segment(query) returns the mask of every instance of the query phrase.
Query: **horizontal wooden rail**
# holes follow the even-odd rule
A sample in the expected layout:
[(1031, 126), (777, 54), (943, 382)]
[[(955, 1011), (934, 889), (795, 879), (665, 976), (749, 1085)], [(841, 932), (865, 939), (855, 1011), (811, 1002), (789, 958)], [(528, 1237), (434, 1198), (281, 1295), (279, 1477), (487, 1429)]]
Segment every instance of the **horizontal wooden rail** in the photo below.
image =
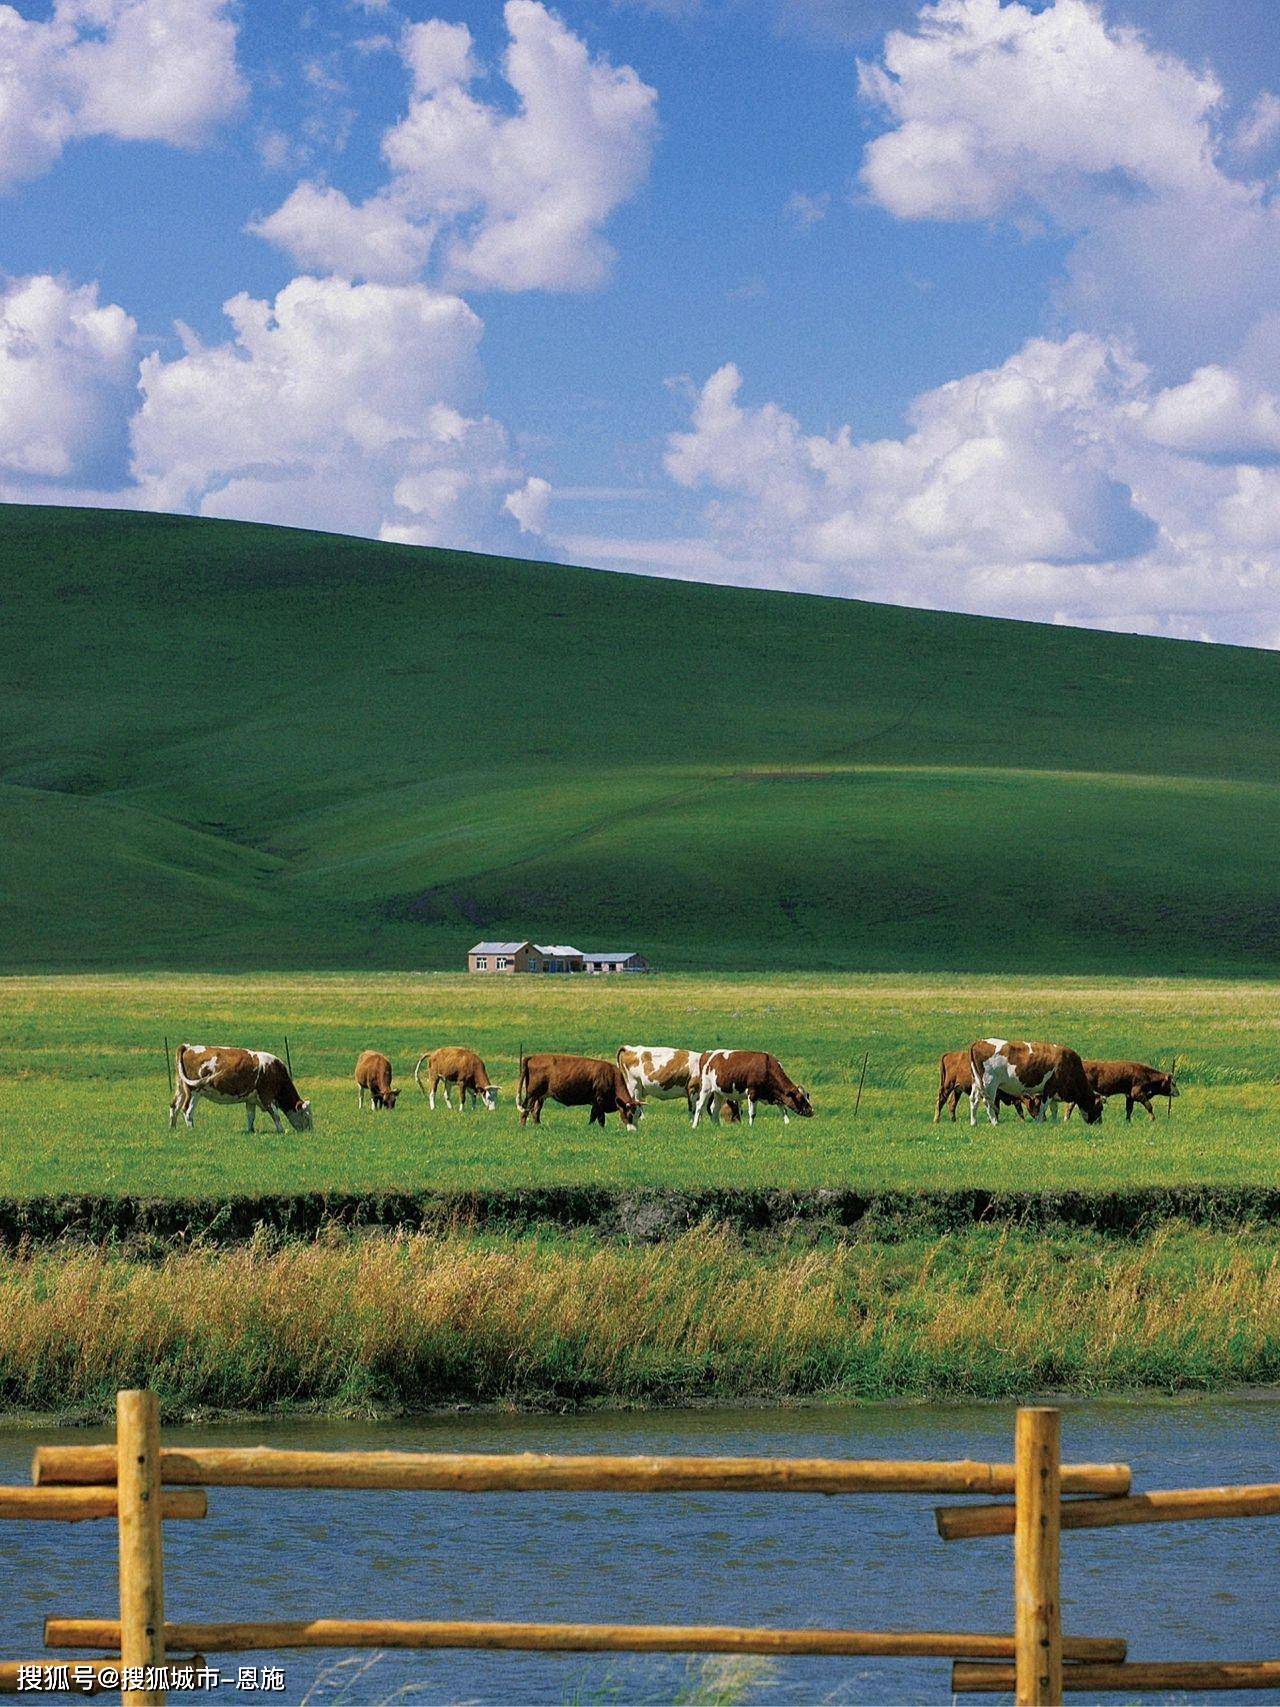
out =
[[(1061, 1502), (1061, 1529), (1086, 1529), (1156, 1523), (1280, 1515), (1280, 1485), (1261, 1484), (1232, 1487), (1155, 1491), (1110, 1499), (1087, 1499)], [(937, 1508), (935, 1515), (938, 1531), (944, 1540), (1013, 1534), (1014, 1530), (1014, 1504), (997, 1504)]]
[[(976, 1633), (898, 1632), (662, 1625), (556, 1624), (477, 1621), (421, 1621), (320, 1619), (306, 1622), (165, 1624), (165, 1647), (195, 1647), (207, 1653), (303, 1648), (494, 1649), (529, 1651), (735, 1653), (789, 1655), (1007, 1658), (1014, 1654), (1014, 1637)], [(119, 1620), (48, 1618), (45, 1624), (45, 1645), (53, 1649), (109, 1647), (119, 1642)], [(1066, 1657), (1098, 1661), (1123, 1659), (1127, 1647), (1122, 1639), (1074, 1638), (1063, 1642)]]
[[(1063, 1691), (1096, 1694), (1119, 1693), (1222, 1691), (1253, 1689), (1280, 1689), (1280, 1661), (1257, 1662), (1186, 1662), (1067, 1665), (1063, 1673)], [(1009, 1693), (1014, 1687), (1014, 1666), (999, 1664), (984, 1664), (960, 1661), (952, 1667), (952, 1694), (987, 1692)]]
[[(115, 1518), (118, 1514), (117, 1490), (114, 1483), (102, 1486), (36, 1487), (31, 1488), (0, 1486), (0, 1520), (39, 1520), (72, 1522), (96, 1519)], [(207, 1515), (207, 1496), (202, 1488), (173, 1488), (164, 1492), (161, 1501), (162, 1519), (200, 1519)]]
[[(1013, 1464), (953, 1462), (705, 1457), (639, 1457), (283, 1450), (263, 1448), (164, 1448), (161, 1453), (161, 1481), (173, 1485), (442, 1491), (781, 1492), (836, 1495), (861, 1493), (1012, 1494), (1014, 1485)], [(116, 1474), (116, 1448), (108, 1445), (38, 1447), (32, 1477), (39, 1486), (114, 1482)], [(1062, 1466), (1062, 1491), (1069, 1493), (1120, 1496), (1130, 1489), (1130, 1469), (1124, 1464)]]

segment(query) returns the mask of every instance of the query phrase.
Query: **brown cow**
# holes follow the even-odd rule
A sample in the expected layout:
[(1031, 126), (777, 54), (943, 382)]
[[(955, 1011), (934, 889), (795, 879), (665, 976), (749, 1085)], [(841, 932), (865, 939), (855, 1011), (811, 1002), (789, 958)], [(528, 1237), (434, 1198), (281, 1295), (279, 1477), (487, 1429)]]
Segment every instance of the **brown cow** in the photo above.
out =
[(998, 1124), (998, 1093), (1003, 1089), (1009, 1096), (1038, 1099), (1033, 1118), (1043, 1123), (1046, 1113), (1055, 1118), (1059, 1102), (1076, 1102), (1087, 1124), (1101, 1120), (1103, 1104), (1088, 1084), (1080, 1056), (1072, 1049), (1052, 1044), (986, 1039), (971, 1044), (970, 1053), (973, 1082), (970, 1097), (971, 1125), (976, 1125), (979, 1101), (984, 1101), (991, 1124)]
[[(1136, 1062), (1084, 1060), (1083, 1066), (1086, 1079), (1096, 1096), (1102, 1099), (1123, 1094), (1126, 1102), (1126, 1121), (1131, 1121), (1134, 1104), (1142, 1104), (1151, 1119), (1156, 1119), (1151, 1103), (1153, 1097), (1173, 1098), (1180, 1094), (1173, 1075)], [(1068, 1100), (1064, 1117), (1069, 1120), (1076, 1105)]]
[[(973, 1081), (972, 1068), (967, 1048), (943, 1054), (939, 1062), (940, 1074), (939, 1089), (933, 1123), (938, 1123), (945, 1105), (950, 1101), (950, 1118), (955, 1123), (959, 1100), (970, 1097)], [(1013, 1097), (1002, 1091), (998, 1095), (999, 1105), (1013, 1106), (1020, 1119), (1025, 1119), (1027, 1112), (1035, 1113), (1035, 1108), (1030, 1105), (1033, 1100)]]
[(452, 1109), (449, 1093), (450, 1085), (455, 1085), (459, 1092), (459, 1112), (467, 1108), (467, 1095), (471, 1096), (473, 1110), (477, 1101), (482, 1100), (487, 1110), (493, 1111), (497, 1105), (497, 1090), (491, 1083), (484, 1062), (476, 1052), (464, 1046), (446, 1046), (423, 1054), (415, 1067), (415, 1078), (420, 1090), (424, 1090), (421, 1074), (423, 1063), (427, 1063), (429, 1107), (434, 1110), (436, 1087), (443, 1082), (445, 1106)]
[(567, 1107), (590, 1106), (589, 1124), (597, 1123), (604, 1127), (607, 1113), (618, 1112), (628, 1131), (634, 1132), (642, 1111), (640, 1105), (630, 1092), (625, 1077), (615, 1062), (570, 1055), (545, 1054), (522, 1058), (517, 1101), (522, 1128), (531, 1113), (535, 1125), (540, 1124), (541, 1109), (548, 1097)]
[(400, 1091), (392, 1088), (392, 1069), (390, 1061), (385, 1055), (375, 1051), (365, 1050), (358, 1058), (355, 1070), (355, 1076), (358, 1088), (358, 1108), (363, 1110), (365, 1093), (369, 1092), (371, 1110), (381, 1108), (394, 1109)]
[(301, 1098), (284, 1063), (270, 1053), (228, 1047), (210, 1048), (185, 1044), (178, 1046), (175, 1057), (177, 1087), (170, 1106), (169, 1123), (172, 1130), (180, 1112), (189, 1128), (193, 1126), (196, 1101), (202, 1096), (214, 1103), (245, 1103), (249, 1133), (253, 1132), (257, 1107), (271, 1116), (278, 1134), (283, 1132), (278, 1113), (282, 1112), (296, 1131), (313, 1130), (311, 1102)]
[(765, 1052), (717, 1050), (703, 1053), (697, 1105), (692, 1119), (695, 1128), (701, 1115), (708, 1107), (716, 1118), (716, 1103), (730, 1096), (744, 1096), (747, 1102), (748, 1124), (753, 1125), (757, 1101), (781, 1108), (785, 1124), (793, 1113), (806, 1119), (813, 1116), (813, 1107), (805, 1090), (792, 1082), (775, 1057)]

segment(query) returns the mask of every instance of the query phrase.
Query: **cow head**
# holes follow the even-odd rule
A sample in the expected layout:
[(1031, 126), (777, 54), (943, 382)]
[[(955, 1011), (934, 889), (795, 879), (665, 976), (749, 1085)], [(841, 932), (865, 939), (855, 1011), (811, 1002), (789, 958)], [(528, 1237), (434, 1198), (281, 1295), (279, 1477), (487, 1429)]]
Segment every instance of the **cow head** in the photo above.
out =
[(1152, 1094), (1168, 1098), (1176, 1097), (1180, 1095), (1173, 1073), (1158, 1073), (1153, 1076), (1152, 1087)]
[(814, 1113), (811, 1101), (805, 1089), (800, 1086), (792, 1086), (785, 1091), (783, 1097), (784, 1107), (790, 1112), (804, 1118), (812, 1118)]
[(492, 1086), (486, 1086), (481, 1093), (486, 1109), (490, 1111), (496, 1110), (498, 1103), (498, 1093), (496, 1088)]
[(726, 1098), (720, 1103), (718, 1111), (718, 1120), (724, 1124), (741, 1124), (741, 1110), (738, 1102), (732, 1098)]
[(313, 1131), (313, 1122), (311, 1108), (311, 1103), (309, 1099), (300, 1099), (294, 1108), (284, 1110), (287, 1119), (292, 1127), (298, 1131)]
[(382, 1099), (385, 1107), (393, 1110), (400, 1092), (398, 1088), (389, 1088), (383, 1095)]
[(1102, 1119), (1104, 1106), (1104, 1099), (1090, 1092), (1086, 1101), (1083, 1097), (1077, 1105), (1085, 1122), (1090, 1125), (1100, 1123)]
[(637, 1130), (638, 1123), (643, 1114), (642, 1106), (628, 1094), (617, 1097), (617, 1108), (627, 1130), (633, 1132)]

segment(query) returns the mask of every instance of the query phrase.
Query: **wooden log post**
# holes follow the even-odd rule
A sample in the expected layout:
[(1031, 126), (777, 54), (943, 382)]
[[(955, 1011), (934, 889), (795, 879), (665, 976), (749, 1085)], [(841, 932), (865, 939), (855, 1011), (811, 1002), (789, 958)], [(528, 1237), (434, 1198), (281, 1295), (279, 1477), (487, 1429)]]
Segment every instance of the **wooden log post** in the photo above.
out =
[(1060, 1703), (1064, 1694), (1060, 1596), (1060, 1548), (1061, 1418), (1057, 1409), (1038, 1407), (1018, 1409), (1015, 1430), (1015, 1523), (1014, 1538), (1016, 1703), (1045, 1707)]
[[(117, 1430), (120, 1629), (121, 1671), (130, 1668), (163, 1668), (165, 1651), (160, 1450), (158, 1402), (153, 1392), (128, 1389), (117, 1394)], [(125, 1707), (163, 1707), (166, 1698), (163, 1689), (145, 1688), (121, 1690)]]

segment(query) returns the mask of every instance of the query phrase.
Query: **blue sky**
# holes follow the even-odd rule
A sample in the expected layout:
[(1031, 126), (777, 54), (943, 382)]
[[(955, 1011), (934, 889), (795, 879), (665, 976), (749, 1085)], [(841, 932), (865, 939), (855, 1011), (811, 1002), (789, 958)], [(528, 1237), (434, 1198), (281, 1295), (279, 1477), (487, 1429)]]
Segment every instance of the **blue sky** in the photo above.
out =
[(1267, 4), (844, 0), (461, 0), (444, 7), (376, 0), (61, 0), (0, 8), (0, 498), (189, 510), (674, 574), (1260, 644), (1280, 638), (1280, 299), (1280, 41)]

